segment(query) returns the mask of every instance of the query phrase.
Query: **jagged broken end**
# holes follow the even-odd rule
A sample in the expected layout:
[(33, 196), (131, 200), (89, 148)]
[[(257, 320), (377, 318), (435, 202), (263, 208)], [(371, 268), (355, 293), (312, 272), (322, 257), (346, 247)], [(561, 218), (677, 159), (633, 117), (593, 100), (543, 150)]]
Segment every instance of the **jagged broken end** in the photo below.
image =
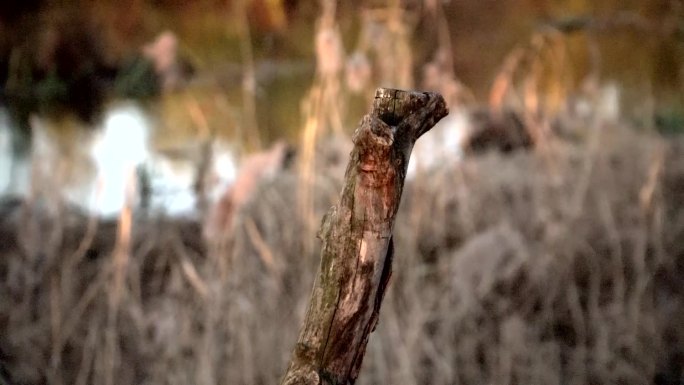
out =
[(389, 126), (406, 128), (410, 129), (411, 139), (414, 141), (430, 129), (449, 112), (443, 97), (439, 93), (410, 91), (388, 88), (377, 88), (371, 113), (379, 118)]

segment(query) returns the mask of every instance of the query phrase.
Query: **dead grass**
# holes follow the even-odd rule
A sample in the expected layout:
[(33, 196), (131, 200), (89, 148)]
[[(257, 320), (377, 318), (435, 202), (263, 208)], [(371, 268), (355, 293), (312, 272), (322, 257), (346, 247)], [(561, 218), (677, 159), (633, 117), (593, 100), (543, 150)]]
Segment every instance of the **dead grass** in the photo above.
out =
[[(681, 284), (684, 274), (684, 145), (624, 129), (602, 129), (583, 144), (556, 143), (543, 156), (521, 151), (508, 156), (490, 153), (420, 176), (408, 184), (395, 231), (396, 250), (394, 275), (382, 309), (379, 327), (371, 336), (360, 384), (681, 384), (684, 308)], [(205, 246), (198, 222), (136, 217), (131, 227), (130, 254), (124, 266), (117, 265), (117, 222), (97, 222), (65, 209), (49, 217), (36, 207), (8, 201), (0, 209), (0, 378), (9, 384), (273, 384), (283, 372), (304, 314), (318, 262), (317, 250), (308, 254), (306, 245), (316, 235), (300, 220), (296, 192), (301, 179), (286, 171), (263, 186), (236, 219), (236, 233)], [(330, 176), (321, 161), (315, 180), (315, 212), (318, 217), (337, 199), (341, 175)]]

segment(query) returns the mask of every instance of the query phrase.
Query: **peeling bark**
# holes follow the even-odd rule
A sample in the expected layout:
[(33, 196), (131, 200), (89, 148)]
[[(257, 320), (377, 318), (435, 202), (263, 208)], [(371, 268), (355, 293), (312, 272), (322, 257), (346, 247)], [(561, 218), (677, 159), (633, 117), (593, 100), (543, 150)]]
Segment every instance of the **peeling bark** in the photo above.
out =
[(339, 203), (331, 208), (324, 218), (319, 234), (323, 243), (320, 270), (315, 282), (307, 314), (287, 372), (282, 381), (283, 385), (353, 384), (358, 376), (368, 339), (377, 324), (380, 307), (391, 272), (391, 265), (393, 253), (392, 230), (402, 191), (410, 154), (416, 140), (449, 112), (441, 95), (435, 93), (417, 92), (381, 88), (377, 90), (371, 112), (362, 119), (352, 138), (354, 145), (345, 175), (345, 182)]

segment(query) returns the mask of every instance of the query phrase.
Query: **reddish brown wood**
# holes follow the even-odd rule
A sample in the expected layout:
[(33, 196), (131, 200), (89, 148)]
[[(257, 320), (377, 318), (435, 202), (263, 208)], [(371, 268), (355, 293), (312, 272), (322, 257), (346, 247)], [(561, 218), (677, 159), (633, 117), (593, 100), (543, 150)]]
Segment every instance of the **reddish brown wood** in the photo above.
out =
[(306, 317), (287, 372), (281, 384), (352, 384), (357, 379), (369, 336), (377, 324), (380, 307), (390, 275), (393, 252), (392, 229), (402, 193), (409, 157), (415, 141), (448, 113), (444, 100), (440, 94), (380, 88), (377, 92), (371, 112), (364, 117), (353, 135), (354, 146), (345, 175), (345, 183), (339, 202), (325, 216), (319, 235), (323, 243), (320, 269), (314, 287)]

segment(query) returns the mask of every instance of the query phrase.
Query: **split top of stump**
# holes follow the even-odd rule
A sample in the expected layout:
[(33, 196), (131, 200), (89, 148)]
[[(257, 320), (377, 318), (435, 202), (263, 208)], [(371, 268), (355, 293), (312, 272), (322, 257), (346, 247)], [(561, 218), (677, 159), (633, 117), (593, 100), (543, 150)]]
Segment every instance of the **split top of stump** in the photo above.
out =
[[(449, 113), (443, 98), (440, 94), (432, 92), (422, 92), (410, 91), (388, 88), (377, 88), (371, 113), (390, 126), (395, 127), (407, 118), (416, 113), (421, 112), (429, 116), (434, 122), (438, 121)], [(417, 140), (419, 136), (423, 134), (424, 130), (418, 130), (412, 139)]]

